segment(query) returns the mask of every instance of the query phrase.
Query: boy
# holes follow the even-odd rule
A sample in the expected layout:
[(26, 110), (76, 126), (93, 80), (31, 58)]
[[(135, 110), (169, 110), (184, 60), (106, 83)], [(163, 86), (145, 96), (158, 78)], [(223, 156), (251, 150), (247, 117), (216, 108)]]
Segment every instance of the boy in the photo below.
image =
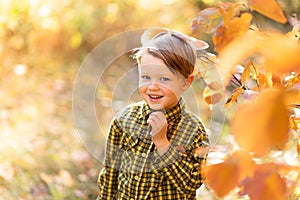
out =
[(137, 53), (135, 57), (138, 63), (139, 77), (139, 91), (143, 101), (134, 104), (121, 111), (112, 121), (107, 139), (104, 166), (99, 175), (98, 184), (100, 193), (97, 199), (174, 199), (196, 199), (196, 191), (203, 182), (201, 166), (206, 160), (208, 144), (208, 138), (201, 120), (185, 109), (184, 100), (180, 97), (189, 87), (194, 79), (193, 71), (196, 60), (195, 49), (186, 36), (175, 31), (164, 31), (150, 39), (148, 44)]

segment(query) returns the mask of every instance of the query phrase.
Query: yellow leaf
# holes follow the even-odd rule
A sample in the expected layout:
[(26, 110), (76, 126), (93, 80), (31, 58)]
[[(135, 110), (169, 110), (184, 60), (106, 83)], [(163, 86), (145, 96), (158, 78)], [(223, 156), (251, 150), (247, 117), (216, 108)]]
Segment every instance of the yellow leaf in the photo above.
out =
[(271, 149), (283, 149), (288, 139), (289, 125), (289, 113), (287, 108), (284, 102), (284, 96), (283, 92), (276, 91), (272, 90), (268, 90), (261, 93), (255, 104), (247, 102), (240, 107), (235, 114), (232, 121), (232, 132), (234, 135), (235, 140), (241, 147), (246, 149), (249, 151), (254, 153), (259, 156), (267, 154)]
[(225, 107), (228, 107), (232, 105), (232, 103), (237, 101), (238, 97), (244, 90), (244, 88), (242, 87), (238, 87), (240, 88), (236, 88), (231, 96), (227, 101), (225, 105)]
[(207, 166), (205, 170), (206, 181), (209, 187), (214, 190), (218, 197), (224, 196), (230, 192), (233, 189), (238, 186), (239, 183), (252, 175), (255, 164), (254, 163), (251, 156), (246, 152), (241, 150), (236, 152), (225, 160), (224, 162), (218, 164), (212, 165)]
[(287, 22), (287, 20), (279, 4), (274, 0), (263, 0), (265, 1), (257, 0), (249, 0), (249, 3), (250, 9), (254, 10), (276, 21), (283, 24)]
[(76, 48), (80, 46), (82, 42), (82, 37), (81, 33), (78, 32), (74, 33), (71, 37), (70, 41), (70, 45), (72, 48)]
[(295, 42), (299, 42), (300, 38), (300, 33), (297, 27), (298, 26), (294, 26), (292, 30), (293, 31), (291, 31), (286, 34), (288, 38), (289, 37), (291, 39), (297, 41)]
[(243, 72), (241, 76), (241, 83), (244, 84), (245, 84), (245, 83), (250, 77), (251, 68), (253, 64), (252, 61), (249, 61), (246, 65)]
[(272, 75), (271, 73), (267, 73), (265, 70), (261, 69), (258, 71), (257, 78), (257, 82), (259, 86), (260, 90), (261, 89), (271, 88), (272, 86)]
[(285, 80), (284, 86), (288, 88), (291, 87), (295, 86), (296, 84), (300, 83), (300, 74), (296, 75), (292, 74), (292, 75), (286, 77)]
[(296, 130), (300, 129), (300, 117), (298, 117), (294, 115), (293, 114), (290, 118), (290, 126), (293, 130), (298, 131)]

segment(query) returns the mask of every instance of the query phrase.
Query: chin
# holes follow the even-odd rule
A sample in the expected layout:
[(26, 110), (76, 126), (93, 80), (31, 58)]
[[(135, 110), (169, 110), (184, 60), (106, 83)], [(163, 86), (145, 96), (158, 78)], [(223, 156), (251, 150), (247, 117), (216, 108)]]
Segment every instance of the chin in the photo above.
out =
[(150, 108), (154, 110), (160, 110), (165, 109), (164, 106), (163, 106), (159, 104), (149, 104)]

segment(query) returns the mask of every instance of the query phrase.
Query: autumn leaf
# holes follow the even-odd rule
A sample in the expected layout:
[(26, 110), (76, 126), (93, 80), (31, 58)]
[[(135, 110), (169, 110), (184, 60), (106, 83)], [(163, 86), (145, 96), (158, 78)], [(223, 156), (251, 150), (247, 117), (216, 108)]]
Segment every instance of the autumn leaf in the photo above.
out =
[(297, 26), (294, 26), (292, 30), (293, 31), (291, 31), (286, 34), (287, 36), (288, 37), (296, 41), (297, 42), (299, 42), (300, 38), (300, 33)]
[(272, 73), (271, 74), (271, 78), (272, 88), (278, 89), (282, 89), (283, 87), (282, 80), (279, 75)]
[(225, 104), (226, 109), (227, 108), (233, 104), (231, 103), (237, 102), (237, 100), (239, 96), (244, 90), (244, 88), (242, 87), (238, 87), (240, 88), (236, 88), (233, 92), (232, 95), (228, 98)]
[(265, 69), (268, 71), (276, 73), (286, 73), (295, 70), (299, 70), (300, 62), (300, 45), (284, 35), (280, 34), (274, 34), (274, 36), (267, 38), (266, 39), (263, 43), (263, 45), (261, 49), (261, 53), (265, 59)]
[(299, 117), (295, 115), (291, 115), (290, 118), (290, 126), (293, 130), (297, 131), (300, 127), (300, 117)]
[(288, 139), (288, 134), (289, 130), (288, 126), (289, 122), (289, 113), (287, 108), (284, 102), (284, 98), (283, 93), (278, 91), (273, 90), (269, 90), (261, 93), (256, 103), (251, 103), (247, 102), (241, 105), (235, 114), (232, 120), (232, 131), (234, 135), (236, 141), (241, 147), (246, 149), (249, 151), (254, 153), (259, 156), (264, 155), (272, 149), (277, 149), (275, 150), (283, 149)]
[(249, 3), (250, 9), (254, 10), (276, 21), (283, 24), (287, 22), (287, 20), (279, 4), (274, 0), (263, 0), (265, 1), (257, 0), (249, 0)]
[(298, 83), (300, 83), (300, 74), (296, 75), (294, 74), (292, 74), (284, 78), (284, 86), (288, 88), (293, 86), (297, 84)]
[[(202, 69), (202, 75), (205, 82), (211, 90), (216, 90), (220, 89), (224, 87), (223, 82), (219, 74), (217, 69), (214, 67), (215, 68), (210, 68)], [(204, 65), (202, 65), (202, 68), (204, 68)]]
[(223, 97), (222, 92), (221, 94), (219, 90), (213, 90), (208, 87), (210, 86), (206, 86), (203, 92), (203, 97), (206, 103), (211, 104), (215, 104), (219, 102)]
[(297, 142), (297, 148), (298, 158), (300, 161), (300, 137), (299, 135)]
[(288, 199), (287, 192), (286, 180), (279, 175), (278, 170), (279, 169), (277, 165), (273, 163), (265, 163), (267, 164), (263, 164), (257, 165), (254, 174), (255, 175), (244, 184), (244, 193), (249, 195), (250, 199), (253, 200), (263, 200), (267, 199), (278, 200), (284, 200)]
[(198, 59), (196, 65), (197, 70), (194, 71), (198, 72), (198, 76), (202, 77), (205, 82), (207, 85), (204, 90), (203, 93), (203, 97), (207, 104), (215, 104), (219, 102), (223, 97), (224, 89), (224, 85), (221, 77), (216, 67), (215, 66), (216, 60), (216, 56), (213, 54), (207, 53), (202, 59)]
[(241, 76), (241, 83), (244, 84), (245, 84), (245, 83), (251, 76), (251, 69), (253, 65), (252, 61), (249, 61), (245, 66), (243, 72)]
[(248, 58), (254, 55), (261, 60), (259, 64), (263, 66), (266, 71), (273, 74), (282, 74), (291, 72), (299, 70), (300, 62), (300, 46), (291, 39), (286, 36), (287, 35), (273, 33), (271, 36), (266, 36), (260, 32), (256, 31), (250, 31), (243, 37), (238, 38), (226, 46), (219, 54), (219, 73), (224, 79), (225, 84), (230, 80), (232, 68), (239, 64), (243, 62)]
[(257, 84), (258, 84), (260, 89), (265, 89), (272, 88), (273, 84), (273, 74), (262, 69), (261, 68), (258, 72), (257, 77)]
[(287, 106), (298, 108), (297, 107), (299, 108), (300, 104), (300, 83), (298, 83), (288, 88), (285, 92), (285, 102)]
[[(217, 29), (214, 35), (213, 36), (213, 40), (215, 47), (215, 51), (219, 52), (223, 49), (231, 42), (235, 39), (236, 39), (244, 35), (248, 31), (250, 23), (252, 19), (252, 16), (248, 13), (243, 13), (240, 17), (236, 17), (230, 20), (226, 20), (224, 19), (224, 23), (220, 26)], [(233, 10), (230, 9), (225, 15), (224, 17), (225, 18), (232, 15)]]
[(209, 8), (207, 8), (201, 11), (200, 12), (198, 16), (198, 17), (193, 20), (192, 27), (193, 35), (195, 35), (201, 33), (213, 33), (220, 24), (222, 20), (223, 17), (221, 9), (213, 7)]
[(219, 197), (225, 196), (227, 194), (233, 189), (238, 186), (239, 182), (244, 180), (251, 176), (254, 168), (254, 162), (249, 154), (245, 151), (240, 151), (236, 152), (232, 155), (227, 158), (224, 162), (218, 164), (212, 165), (207, 166), (205, 172), (206, 180), (207, 184), (217, 195)]

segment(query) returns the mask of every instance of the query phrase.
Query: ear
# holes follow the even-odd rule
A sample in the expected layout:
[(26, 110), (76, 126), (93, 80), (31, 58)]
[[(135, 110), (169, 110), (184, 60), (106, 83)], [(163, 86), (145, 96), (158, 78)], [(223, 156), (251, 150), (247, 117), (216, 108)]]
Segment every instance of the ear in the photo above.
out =
[(194, 77), (196, 77), (192, 74), (190, 75), (186, 78), (185, 83), (183, 87), (184, 91), (186, 91), (190, 86), (194, 80)]

